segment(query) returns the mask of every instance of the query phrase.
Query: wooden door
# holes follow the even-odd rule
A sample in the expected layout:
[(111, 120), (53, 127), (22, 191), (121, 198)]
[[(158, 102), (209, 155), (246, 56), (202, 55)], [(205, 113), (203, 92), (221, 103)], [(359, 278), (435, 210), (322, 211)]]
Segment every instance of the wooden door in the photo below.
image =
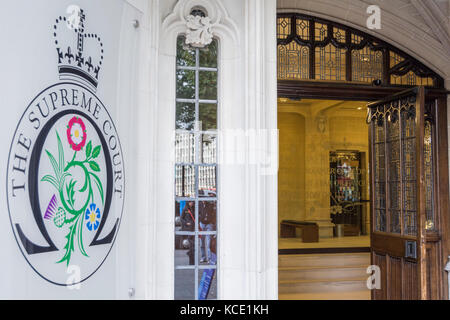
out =
[(446, 285), (444, 269), (447, 251), (448, 172), (447, 147), (446, 114), (446, 106), (445, 99), (427, 99), (425, 87), (417, 87), (400, 93), (369, 105), (369, 120), (371, 184), (371, 264), (380, 267), (381, 288), (372, 290), (372, 299), (378, 300), (389, 299), (446, 299)]

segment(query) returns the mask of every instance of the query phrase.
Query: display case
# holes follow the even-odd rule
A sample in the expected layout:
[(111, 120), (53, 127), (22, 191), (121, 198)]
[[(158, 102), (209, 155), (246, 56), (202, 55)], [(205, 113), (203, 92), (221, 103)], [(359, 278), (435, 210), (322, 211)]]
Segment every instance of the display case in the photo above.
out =
[(363, 201), (361, 198), (362, 175), (361, 164), (361, 153), (357, 151), (332, 151), (330, 154), (330, 197), (331, 219), (334, 224), (342, 224), (346, 225), (346, 235), (359, 235), (362, 230), (362, 205)]

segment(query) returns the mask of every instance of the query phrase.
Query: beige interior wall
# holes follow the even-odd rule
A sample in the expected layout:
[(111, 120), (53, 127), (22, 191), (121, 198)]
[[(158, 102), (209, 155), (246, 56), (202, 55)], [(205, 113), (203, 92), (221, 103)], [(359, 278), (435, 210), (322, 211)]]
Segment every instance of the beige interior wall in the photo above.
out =
[(283, 220), (305, 220), (304, 212), (305, 208), (305, 117), (296, 113), (278, 113), (279, 139), (279, 182), (278, 195), (279, 199), (278, 206), (278, 217), (279, 223)]
[[(279, 221), (286, 219), (317, 222), (321, 229), (320, 237), (332, 237), (332, 226), (330, 222), (329, 183), (329, 152), (336, 150), (357, 150), (366, 154), (365, 168), (368, 168), (368, 127), (365, 121), (366, 113), (366, 102), (359, 102), (324, 100), (312, 100), (306, 99), (301, 101), (279, 100), (278, 111), (278, 125), (280, 133), (279, 202)], [(367, 171), (363, 173), (365, 194), (363, 198), (368, 199), (367, 176)], [(368, 223), (368, 206), (365, 212), (366, 220)]]

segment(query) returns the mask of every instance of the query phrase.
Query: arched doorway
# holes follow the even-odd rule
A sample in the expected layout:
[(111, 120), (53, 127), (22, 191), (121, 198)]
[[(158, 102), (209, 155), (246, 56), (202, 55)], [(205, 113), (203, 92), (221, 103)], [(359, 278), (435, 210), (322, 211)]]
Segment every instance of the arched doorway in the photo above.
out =
[[(291, 192), (287, 185), (302, 186), (290, 180), (297, 175), (289, 175), (282, 163), (293, 163), (292, 159), (280, 159), (279, 192), (279, 217), (289, 217), (284, 223), (284, 236), (294, 237), (300, 233), (303, 238), (313, 230), (312, 223), (318, 227), (319, 243), (336, 235), (339, 216), (347, 208), (363, 203), (359, 212), (353, 214), (359, 217), (356, 222), (350, 221), (357, 233), (362, 235), (366, 231), (361, 223), (366, 218), (373, 232), (368, 232), (366, 249), (370, 252), (370, 262), (357, 262), (380, 267), (381, 287), (368, 293), (375, 299), (405, 299), (409, 298), (442, 299), (446, 297), (446, 289), (444, 267), (446, 262), (448, 182), (446, 100), (442, 77), (404, 52), (383, 41), (363, 32), (338, 23), (297, 13), (280, 13), (277, 19), (279, 112), (284, 120), (288, 113), (306, 113), (305, 148), (304, 157), (298, 161), (304, 180), (304, 193), (299, 195), (300, 191)], [(327, 247), (316, 245), (303, 245), (297, 248), (291, 243), (284, 249), (280, 238), (280, 298), (282, 287), (295, 298), (296, 289), (310, 286), (313, 293), (321, 292), (314, 285), (314, 281), (321, 284), (317, 270), (325, 266), (305, 270), (304, 262), (287, 259), (306, 253), (334, 253), (356, 252), (351, 245), (334, 251), (333, 242)], [(398, 113), (402, 111), (402, 100), (411, 99), (416, 119), (416, 148), (407, 150), (408, 145), (399, 130), (398, 139), (383, 139), (384, 153), (380, 154), (376, 139), (375, 114), (381, 117), (379, 123), (395, 123), (392, 109), (399, 105)], [(332, 154), (348, 154), (353, 152), (358, 155), (352, 162), (355, 169), (363, 174), (357, 178), (367, 182), (358, 188), (345, 184), (337, 194), (333, 194), (333, 165), (331, 160)], [(346, 112), (352, 112), (354, 121), (341, 122), (339, 126), (350, 130), (349, 136), (363, 136), (361, 125), (365, 126), (366, 146), (360, 145), (355, 149), (355, 142), (336, 141), (340, 130), (336, 130), (337, 118)], [(397, 169), (405, 176), (403, 169), (408, 165), (403, 161), (409, 157), (417, 158), (417, 174), (422, 176), (411, 183), (399, 175), (398, 179), (392, 178)], [(342, 284), (346, 280), (363, 286), (367, 276), (356, 270), (349, 278), (337, 281)], [(292, 143), (284, 143), (286, 128), (280, 128), (280, 155), (288, 155), (283, 145), (292, 147)], [(380, 167), (375, 166), (375, 161), (382, 162), (386, 179), (377, 179), (374, 175)], [(416, 234), (407, 234), (412, 224), (417, 228)], [(405, 209), (411, 201), (415, 203), (414, 210)], [(347, 160), (345, 172), (353, 172)], [(368, 109), (367, 103), (379, 100)], [(298, 205), (294, 211), (287, 203)], [(419, 86), (424, 89), (404, 91)], [(279, 219), (281, 236), (283, 219)], [(331, 274), (340, 268), (332, 266)], [(383, 218), (385, 229), (379, 227)], [(393, 158), (388, 154), (398, 154), (398, 158)], [(365, 120), (372, 123), (369, 130)], [(382, 130), (391, 130), (385, 124)], [(308, 277), (314, 278), (312, 282), (306, 281)], [(331, 288), (324, 286), (324, 293)], [(310, 298), (319, 296), (311, 293)], [(286, 274), (293, 274), (290, 280)], [(366, 109), (371, 113), (367, 118)]]

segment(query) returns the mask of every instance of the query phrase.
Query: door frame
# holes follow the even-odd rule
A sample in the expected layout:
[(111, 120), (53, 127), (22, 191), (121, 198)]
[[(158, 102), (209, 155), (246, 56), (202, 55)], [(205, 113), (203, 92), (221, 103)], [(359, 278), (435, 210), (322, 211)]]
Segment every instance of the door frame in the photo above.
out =
[[(447, 107), (447, 96), (450, 92), (442, 88), (430, 88), (426, 87), (426, 99), (433, 99), (437, 102), (434, 104), (436, 119), (436, 146), (435, 150), (436, 164), (436, 169), (435, 167), (437, 207), (436, 213), (440, 224), (440, 234), (426, 235), (426, 241), (441, 241), (439, 256), (440, 266), (432, 266), (430, 274), (432, 283), (438, 283), (437, 294), (439, 299), (449, 299), (448, 292), (448, 283), (445, 268), (450, 251), (449, 252), (450, 244), (450, 220), (448, 216), (449, 204), (449, 171)], [(401, 93), (401, 92), (412, 87), (404, 86), (375, 86), (345, 82), (338, 83), (334, 82), (312, 81), (278, 80), (278, 98), (287, 98), (295, 100), (302, 99), (320, 99), (366, 101), (370, 102), (382, 100), (389, 96)], [(369, 216), (372, 224), (372, 209)]]

